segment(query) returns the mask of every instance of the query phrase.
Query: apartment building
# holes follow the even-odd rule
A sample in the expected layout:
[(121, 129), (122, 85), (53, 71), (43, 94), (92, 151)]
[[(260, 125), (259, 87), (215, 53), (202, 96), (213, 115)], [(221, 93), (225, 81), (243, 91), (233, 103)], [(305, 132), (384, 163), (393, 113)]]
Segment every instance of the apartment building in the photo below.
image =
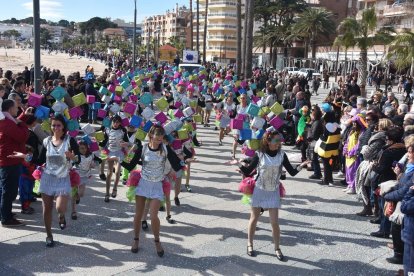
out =
[(143, 43), (146, 44), (150, 41), (149, 38), (156, 38), (159, 34), (160, 41), (160, 45), (168, 43), (169, 39), (173, 37), (177, 37), (183, 42), (185, 43), (186, 37), (186, 29), (188, 20), (188, 16), (190, 13), (189, 9), (184, 6), (180, 7), (177, 4), (175, 9), (171, 10), (167, 10), (165, 14), (160, 15), (156, 15), (144, 18), (142, 25), (142, 31)]
[[(237, 27), (237, 17), (236, 10), (237, 0), (208, 0), (207, 23), (206, 61), (213, 61), (227, 64), (230, 63), (234, 63), (236, 59), (237, 41), (236, 33)], [(205, 8), (206, 0), (200, 0), (199, 37), (200, 53), (203, 53), (203, 41), (205, 17)], [(196, 22), (196, 13), (194, 9), (193, 14), (193, 39), (194, 49), (196, 49), (197, 42), (196, 29), (197, 27)]]
[[(116, 20), (112, 20), (112, 22), (118, 25), (118, 28), (122, 28), (125, 32), (129, 40), (133, 38), (134, 29), (134, 25), (133, 22), (125, 22), (124, 20), (120, 19), (114, 19)], [(136, 29), (136, 36), (142, 36), (142, 26), (141, 24), (137, 24)]]
[(356, 16), (357, 19), (361, 19), (363, 10), (368, 8), (375, 7), (377, 15), (378, 21), (378, 28), (390, 26), (394, 27), (397, 32), (402, 32), (405, 30), (409, 30), (414, 31), (414, 0), (359, 0), (359, 11)]

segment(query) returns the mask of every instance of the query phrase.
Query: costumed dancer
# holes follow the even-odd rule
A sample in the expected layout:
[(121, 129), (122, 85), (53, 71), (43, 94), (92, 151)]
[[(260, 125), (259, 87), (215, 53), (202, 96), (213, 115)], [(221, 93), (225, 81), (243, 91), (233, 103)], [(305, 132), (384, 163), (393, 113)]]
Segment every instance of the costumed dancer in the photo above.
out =
[[(129, 149), (129, 150), (126, 157), (125, 158), (125, 163), (129, 163), (132, 158), (134, 158), (135, 154), (137, 151), (137, 149), (142, 147), (142, 144), (140, 140), (136, 138), (136, 129), (133, 125), (129, 125), (127, 129), (127, 133), (129, 144), (133, 146)], [(122, 180), (124, 185), (125, 185), (128, 179), (130, 171), (134, 169), (129, 170), (124, 166), (122, 166)]]
[(104, 199), (105, 203), (110, 201), (110, 189), (112, 178), (113, 173), (115, 173), (115, 177), (114, 186), (111, 195), (112, 198), (116, 198), (117, 194), (117, 189), (119, 182), (120, 178), (120, 174), (121, 162), (124, 158), (126, 150), (125, 149), (129, 144), (129, 140), (126, 131), (122, 126), (122, 118), (118, 115), (114, 115), (112, 118), (111, 128), (105, 130), (105, 137), (104, 141), (100, 144), (104, 149), (107, 153), (108, 171), (106, 177), (106, 194)]
[(160, 258), (164, 256), (164, 250), (161, 245), (159, 233), (160, 231), (160, 221), (158, 217), (158, 213), (161, 201), (164, 199), (164, 194), (162, 181), (166, 175), (173, 177), (170, 172), (171, 168), (171, 163), (175, 161), (169, 158), (168, 149), (163, 143), (165, 134), (165, 132), (162, 126), (154, 125), (151, 128), (148, 134), (149, 142), (143, 145), (142, 154), (142, 175), (140, 180), (136, 189), (136, 207), (134, 221), (134, 241), (131, 250), (134, 254), (138, 252), (140, 229), (141, 231), (141, 221), (144, 212), (146, 199), (150, 199), (150, 207), (151, 223), (157, 254)]
[(210, 125), (209, 125), (211, 113), (214, 107), (214, 105), (213, 103), (215, 100), (214, 96), (212, 92), (212, 88), (208, 87), (210, 88), (207, 88), (207, 92), (204, 96), (205, 100), (204, 117), (203, 119), (204, 123), (204, 127), (210, 127)]
[(55, 246), (51, 229), (52, 217), (52, 211), (54, 199), (56, 199), (56, 208), (59, 215), (59, 225), (62, 230), (66, 228), (66, 223), (65, 214), (71, 190), (69, 171), (72, 162), (79, 160), (79, 154), (77, 142), (67, 134), (67, 128), (65, 119), (62, 115), (58, 114), (51, 121), (51, 129), (52, 135), (44, 139), (40, 157), (40, 163), (46, 163), (45, 167), (41, 175), (39, 191), (42, 195), (43, 205), (43, 217), (47, 235), (46, 242), (46, 246), (50, 247)]
[(233, 100), (233, 94), (229, 93), (225, 99), (225, 100), (221, 102), (216, 105), (216, 114), (217, 114), (216, 118), (219, 122), (220, 131), (219, 134), (219, 143), (220, 147), (222, 145), (222, 141), (224, 138), (225, 133), (227, 134), (230, 130), (229, 131), (229, 126), (231, 119), (235, 117), (236, 113), (236, 106)]
[[(250, 117), (247, 111), (249, 105), (247, 99), (248, 97), (246, 93), (244, 93), (240, 95), (240, 103), (237, 107), (237, 115), (235, 116), (238, 116), (245, 122), (249, 123), (250, 119)], [(245, 140), (240, 140), (239, 130), (234, 130), (234, 140), (232, 146), (232, 159), (236, 159), (236, 154), (237, 146), (239, 145), (243, 145), (245, 142)]]
[(83, 141), (78, 142), (80, 156), (79, 157), (79, 161), (75, 164), (74, 168), (80, 176), (80, 182), (78, 186), (72, 188), (72, 207), (71, 220), (77, 220), (77, 216), (76, 205), (80, 203), (80, 199), (84, 196), (85, 190), (86, 185), (89, 185), (92, 175), (91, 169), (95, 167), (95, 160), (97, 159), (93, 153), (91, 153), (87, 143)]
[(283, 167), (293, 176), (309, 163), (309, 161), (304, 162), (295, 168), (292, 167), (285, 152), (281, 148), (282, 136), (272, 127), (267, 129), (262, 141), (260, 149), (248, 164), (240, 166), (240, 171), (246, 176), (251, 175), (252, 171), (256, 169), (258, 173), (256, 178), (256, 182), (251, 200), (251, 214), (248, 227), (248, 237), (247, 254), (254, 257), (255, 253), (253, 246), (253, 241), (256, 229), (257, 222), (260, 216), (261, 208), (268, 209), (272, 228), (272, 232), (275, 248), (276, 257), (280, 260), (284, 259), (280, 246), (279, 208), (281, 207), (281, 186), (280, 179)]

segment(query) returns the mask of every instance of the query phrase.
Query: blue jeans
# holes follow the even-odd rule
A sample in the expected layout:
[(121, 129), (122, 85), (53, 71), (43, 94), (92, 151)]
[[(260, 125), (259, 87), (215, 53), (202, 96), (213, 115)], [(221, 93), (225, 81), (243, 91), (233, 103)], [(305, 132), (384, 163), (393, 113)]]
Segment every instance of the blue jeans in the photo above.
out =
[(409, 272), (414, 273), (414, 245), (412, 244), (404, 243), (404, 253), (403, 257), (404, 271), (404, 275), (408, 275)]
[(18, 192), (19, 179), (21, 172), (21, 165), (16, 165), (12, 166), (8, 166), (0, 167), (0, 208), (1, 222), (3, 223), (8, 221), (12, 219), (12, 202), (16, 199)]
[(384, 212), (384, 208), (385, 200), (384, 198), (380, 196), (379, 199), (379, 213), (381, 222), (379, 231), (383, 232), (387, 234), (390, 234), (391, 230), (391, 223), (387, 217), (385, 217)]
[(319, 160), (319, 157), (317, 153), (313, 153), (312, 163), (312, 167), (314, 171), (313, 175), (321, 177), (322, 176), (321, 171)]

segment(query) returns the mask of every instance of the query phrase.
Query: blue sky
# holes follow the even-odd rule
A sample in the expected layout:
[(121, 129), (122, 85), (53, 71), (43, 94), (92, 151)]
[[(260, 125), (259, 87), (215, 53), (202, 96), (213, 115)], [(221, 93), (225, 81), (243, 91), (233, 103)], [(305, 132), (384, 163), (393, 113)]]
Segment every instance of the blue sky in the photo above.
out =
[[(110, 17), (114, 19), (118, 18), (133, 22), (134, 6), (134, 0), (40, 0), (40, 14), (41, 18), (54, 21), (58, 21), (64, 19), (77, 22), (84, 21), (96, 16), (103, 17)], [(176, 4), (189, 6), (189, 0), (137, 0), (137, 23), (140, 23), (144, 17), (157, 14), (161, 14), (168, 10), (175, 9)], [(33, 15), (32, 0), (0, 0), (0, 20), (9, 19), (13, 17), (20, 19), (28, 17)]]

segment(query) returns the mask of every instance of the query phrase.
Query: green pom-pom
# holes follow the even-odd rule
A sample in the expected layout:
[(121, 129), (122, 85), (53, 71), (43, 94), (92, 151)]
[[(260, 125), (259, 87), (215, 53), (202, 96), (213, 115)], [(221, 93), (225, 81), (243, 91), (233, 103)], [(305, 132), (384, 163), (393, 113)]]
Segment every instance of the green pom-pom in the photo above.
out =
[(40, 180), (35, 180), (33, 191), (33, 193), (37, 194), (38, 195), (40, 194), (39, 190), (40, 186)]
[(243, 195), (243, 196), (241, 200), (244, 205), (251, 205), (251, 195)]
[(135, 194), (136, 187), (132, 186), (130, 187), (129, 187), (126, 193), (126, 196), (129, 202), (135, 202), (135, 198), (136, 192)]

